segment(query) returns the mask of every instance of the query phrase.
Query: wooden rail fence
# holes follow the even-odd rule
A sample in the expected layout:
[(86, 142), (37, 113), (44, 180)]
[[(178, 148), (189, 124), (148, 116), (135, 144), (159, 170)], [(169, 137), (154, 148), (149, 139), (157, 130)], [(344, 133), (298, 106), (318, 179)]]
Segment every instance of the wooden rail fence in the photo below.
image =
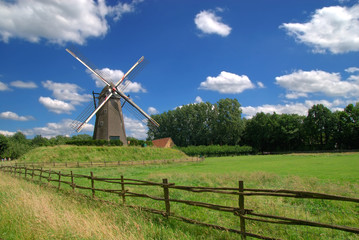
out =
[[(351, 202), (355, 204), (359, 203), (359, 198), (341, 196), (319, 193), (303, 191), (244, 188), (244, 181), (238, 181), (238, 187), (207, 187), (183, 186), (168, 182), (168, 179), (163, 179), (162, 182), (155, 182), (126, 178), (122, 176), (119, 178), (111, 178), (95, 177), (92, 171), (89, 175), (74, 174), (72, 170), (68, 173), (35, 167), (30, 168), (21, 166), (0, 166), (0, 171), (6, 172), (16, 176), (27, 178), (26, 179), (48, 184), (54, 186), (51, 182), (55, 182), (55, 186), (59, 189), (65, 185), (69, 186), (71, 190), (80, 189), (89, 191), (92, 198), (99, 198), (97, 195), (101, 192), (111, 194), (115, 194), (119, 196), (123, 205), (130, 207), (137, 208), (148, 212), (162, 215), (166, 218), (170, 218), (197, 225), (203, 226), (234, 233), (240, 234), (241, 238), (251, 237), (261, 239), (278, 239), (278, 238), (262, 236), (256, 233), (251, 233), (246, 230), (246, 220), (275, 224), (294, 225), (300, 225), (323, 228), (338, 230), (356, 234), (359, 234), (359, 228), (347, 226), (343, 226), (278, 216), (258, 213), (251, 209), (245, 208), (245, 198), (252, 196), (267, 196), (292, 198), (319, 199)], [(213, 210), (223, 212), (231, 213), (238, 217), (240, 229), (235, 229), (208, 223), (175, 214), (170, 207), (174, 203), (184, 204), (192, 207), (194, 206)], [(238, 197), (238, 206), (228, 206), (210, 203), (171, 198), (170, 193), (174, 189), (195, 193), (216, 193), (222, 196), (227, 195), (232, 195)], [(139, 206), (133, 206), (126, 203), (128, 197), (137, 198), (144, 198), (165, 203), (164, 204), (163, 210)], [(163, 189), (163, 196), (157, 196), (144, 193), (137, 193), (131, 190), (134, 186), (151, 187), (159, 187)], [(101, 188), (96, 186), (101, 185), (100, 182), (109, 184), (108, 187), (114, 184), (119, 187)], [(90, 180), (90, 184), (80, 185), (85, 183), (81, 180), (75, 181), (75, 179), (86, 179)]]
[(157, 164), (177, 163), (184, 162), (196, 162), (203, 161), (205, 158), (193, 157), (187, 157), (189, 158), (181, 159), (155, 160), (140, 160), (118, 161), (108, 161), (96, 162), (92, 161), (86, 162), (56, 162), (18, 162), (14, 161), (4, 162), (0, 163), (1, 166), (30, 167), (39, 167), (46, 168), (44, 167), (53, 168), (68, 168), (91, 167), (99, 167), (122, 166), (144, 165)]

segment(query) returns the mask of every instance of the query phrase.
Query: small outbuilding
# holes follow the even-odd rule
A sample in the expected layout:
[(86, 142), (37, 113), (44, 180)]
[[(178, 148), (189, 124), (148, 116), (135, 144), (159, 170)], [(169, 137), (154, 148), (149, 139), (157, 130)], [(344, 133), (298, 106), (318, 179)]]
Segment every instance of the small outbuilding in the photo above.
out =
[(152, 141), (154, 147), (165, 148), (170, 148), (176, 145), (174, 144), (173, 140), (169, 137), (167, 138), (157, 139)]

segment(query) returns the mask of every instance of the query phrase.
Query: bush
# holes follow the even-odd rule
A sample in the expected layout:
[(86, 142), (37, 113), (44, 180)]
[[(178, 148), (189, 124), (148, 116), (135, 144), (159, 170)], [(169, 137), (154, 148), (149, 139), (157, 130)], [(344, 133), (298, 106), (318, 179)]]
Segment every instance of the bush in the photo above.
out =
[(121, 140), (109, 140), (111, 141), (105, 140), (99, 140), (90, 139), (86, 140), (71, 140), (66, 142), (67, 145), (87, 146), (122, 146), (123, 144)]
[(195, 146), (181, 147), (177, 147), (178, 149), (182, 151), (186, 154), (190, 156), (205, 156), (207, 157), (224, 156), (247, 155), (253, 153), (253, 151), (252, 147), (248, 146), (237, 146), (239, 145), (234, 146), (222, 145), (224, 146), (216, 145), (212, 145), (208, 146)]

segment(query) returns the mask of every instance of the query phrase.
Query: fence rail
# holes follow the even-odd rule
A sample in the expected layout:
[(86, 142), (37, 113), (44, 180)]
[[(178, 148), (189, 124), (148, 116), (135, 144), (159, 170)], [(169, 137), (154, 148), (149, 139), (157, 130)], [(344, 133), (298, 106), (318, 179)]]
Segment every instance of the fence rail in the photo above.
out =
[[(247, 236), (262, 239), (275, 239), (277, 238), (263, 236), (255, 233), (251, 233), (246, 230), (246, 220), (275, 224), (296, 225), (300, 225), (323, 228), (338, 230), (352, 233), (359, 234), (359, 228), (354, 227), (323, 223), (274, 215), (258, 213), (251, 209), (245, 208), (245, 198), (252, 196), (264, 196), (294, 198), (318, 199), (359, 203), (359, 198), (356, 198), (304, 191), (261, 189), (244, 188), (244, 181), (238, 181), (238, 187), (207, 187), (183, 186), (168, 182), (168, 179), (163, 179), (162, 182), (156, 182), (127, 178), (123, 176), (119, 178), (112, 178), (96, 177), (92, 172), (88, 175), (69, 173), (34, 167), (30, 168), (21, 166), (0, 166), (0, 170), (16, 176), (23, 176), (27, 179), (49, 184), (54, 183), (59, 190), (63, 185), (67, 185), (74, 191), (77, 189), (88, 190), (93, 198), (98, 198), (97, 195), (101, 192), (118, 195), (122, 200), (122, 204), (130, 207), (139, 208), (144, 211), (162, 215), (166, 218), (173, 218), (184, 222), (240, 234), (244, 240)], [(194, 206), (222, 212), (228, 212), (239, 217), (240, 229), (236, 229), (203, 222), (183, 216), (174, 213), (171, 209), (173, 203), (183, 204), (189, 206)], [(232, 195), (238, 197), (238, 206), (227, 206), (219, 204), (201, 202), (181, 199), (171, 198), (170, 194), (174, 189), (194, 193), (214, 193), (222, 195)], [(164, 202), (163, 210), (139, 206), (134, 206), (126, 203), (127, 198), (146, 198), (155, 201)], [(138, 193), (131, 190), (132, 186), (153, 187), (159, 187), (163, 189), (163, 196), (157, 196), (145, 193)], [(105, 188), (95, 187), (101, 182), (117, 186), (117, 188)], [(80, 180), (75, 183), (75, 179), (86, 179), (91, 181), (89, 185), (80, 185)]]
[(33, 167), (64, 168), (68, 168), (91, 167), (99, 167), (122, 166), (144, 165), (157, 164), (175, 163), (184, 162), (196, 162), (203, 161), (203, 158), (195, 157), (188, 157), (190, 158), (180, 159), (156, 160), (140, 160), (118, 161), (106, 161), (96, 162), (92, 161), (86, 162), (56, 162), (18, 162), (14, 161), (4, 162), (0, 162), (0, 166), (5, 166), (26, 167)]

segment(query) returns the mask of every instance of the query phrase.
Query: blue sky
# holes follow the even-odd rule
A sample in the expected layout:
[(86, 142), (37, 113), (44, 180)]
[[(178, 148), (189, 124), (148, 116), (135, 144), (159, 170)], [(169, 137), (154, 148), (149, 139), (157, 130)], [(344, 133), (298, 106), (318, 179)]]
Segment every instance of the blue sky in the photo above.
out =
[[(126, 92), (142, 109), (151, 114), (162, 113), (190, 103), (207, 102), (214, 103), (223, 98), (236, 98), (240, 102), (244, 118), (250, 118), (258, 112), (273, 113), (296, 113), (304, 116), (312, 105), (321, 103), (333, 111), (342, 109), (350, 103), (356, 103), (359, 99), (359, 2), (355, 0), (273, 0), (224, 0), (220, 1), (204, 0), (193, 1), (181, 0), (87, 1), (46, 1), (17, 0), (11, 1), (0, 1), (0, 121), (0, 133), (8, 135), (21, 131), (30, 138), (36, 135), (48, 137), (75, 134), (69, 125), (92, 100), (92, 91), (99, 92), (103, 86), (75, 59), (64, 50), (68, 47), (74, 47), (109, 78), (116, 82), (142, 55), (150, 62), (127, 88)], [(146, 127), (129, 113), (124, 112), (127, 136), (146, 138)], [(85, 128), (82, 133), (92, 134), (94, 119)]]

